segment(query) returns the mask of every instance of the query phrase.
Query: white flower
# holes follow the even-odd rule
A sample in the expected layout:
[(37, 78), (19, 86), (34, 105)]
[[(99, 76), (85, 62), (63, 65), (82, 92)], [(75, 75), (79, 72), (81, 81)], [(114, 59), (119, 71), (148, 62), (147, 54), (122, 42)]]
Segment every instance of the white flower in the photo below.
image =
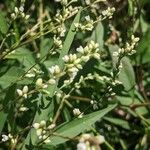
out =
[(23, 92), (24, 94), (28, 92), (28, 86), (24, 86), (23, 88)]
[(99, 144), (101, 144), (105, 142), (105, 140), (104, 136), (100, 135), (96, 136), (96, 138), (97, 139)]
[(64, 61), (64, 62), (68, 62), (69, 61), (69, 57), (70, 56), (66, 55), (62, 58)]
[(87, 16), (85, 16), (86, 21), (91, 21), (91, 19), (89, 15)]
[(3, 134), (2, 137), (2, 141), (5, 142), (9, 140), (9, 136)]
[(28, 88), (28, 86), (24, 86), (22, 90), (18, 89), (17, 90), (18, 95), (21, 97), (21, 96), (25, 98), (27, 98)]
[(18, 89), (17, 88), (17, 92), (19, 96), (22, 96), (23, 94), (22, 90)]
[(19, 12), (18, 8), (16, 6), (15, 8), (15, 13), (18, 14)]
[(55, 76), (59, 75), (61, 71), (58, 65), (54, 65), (56, 66), (51, 66), (53, 67), (49, 68), (50, 73)]
[(74, 108), (73, 110), (73, 114), (76, 116), (80, 115), (81, 113), (79, 109), (78, 108)]
[(15, 19), (16, 17), (15, 13), (12, 13), (11, 16), (12, 19)]
[(36, 82), (36, 86), (42, 87), (41, 86), (43, 85), (43, 81), (42, 78), (38, 78)]
[(22, 6), (20, 6), (19, 9), (20, 12), (23, 12), (24, 11), (24, 7)]
[(35, 129), (39, 129), (40, 128), (40, 124), (39, 123), (35, 123), (32, 125)]
[(50, 130), (56, 127), (56, 124), (52, 124), (48, 126), (48, 130), (49, 128)]
[(48, 83), (52, 85), (56, 84), (56, 80), (54, 79), (49, 79)]
[(37, 137), (38, 135), (40, 137), (42, 134), (42, 129), (40, 128), (36, 130)]
[(80, 24), (78, 23), (74, 23), (74, 26), (77, 28), (81, 27), (80, 26)]
[(82, 54), (84, 54), (84, 50), (82, 46), (79, 47), (75, 50)]
[(40, 123), (41, 128), (42, 127), (45, 127), (46, 125), (46, 121), (44, 120), (43, 119)]
[(50, 143), (52, 141), (48, 138), (47, 137), (44, 141), (44, 143)]
[(118, 56), (120, 54), (117, 52), (113, 52), (113, 56)]
[(134, 36), (133, 34), (131, 37), (132, 41), (134, 41), (136, 44), (140, 39), (139, 38)]
[(77, 150), (86, 150), (86, 144), (83, 142), (79, 142), (77, 145)]
[(19, 109), (19, 111), (23, 112), (29, 110), (29, 108), (21, 106)]
[(27, 21), (29, 19), (30, 15), (26, 15), (25, 18)]

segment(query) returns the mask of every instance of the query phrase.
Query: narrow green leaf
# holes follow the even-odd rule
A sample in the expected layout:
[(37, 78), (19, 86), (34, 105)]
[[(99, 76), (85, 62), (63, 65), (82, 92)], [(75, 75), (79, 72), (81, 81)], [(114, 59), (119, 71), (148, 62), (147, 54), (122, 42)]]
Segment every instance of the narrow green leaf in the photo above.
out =
[(0, 13), (0, 32), (4, 34), (6, 34), (8, 30), (8, 25), (5, 18), (1, 12)]
[[(56, 130), (55, 133), (57, 133), (59, 135), (67, 137), (72, 138), (83, 132), (87, 129), (93, 124), (101, 118), (112, 110), (118, 105), (115, 104), (113, 105), (111, 105), (106, 108), (92, 113), (84, 116), (84, 117), (79, 119), (77, 118), (72, 121), (65, 124)], [(67, 141), (69, 139), (65, 139), (60, 137), (53, 136), (50, 138), (51, 140), (52, 145), (55, 145), (63, 143)]]
[(4, 126), (5, 122), (7, 118), (7, 114), (3, 112), (0, 112), (0, 120), (1, 118), (0, 125), (0, 135), (1, 133), (1, 132)]
[(124, 120), (116, 118), (112, 117), (114, 118), (108, 117), (104, 117), (104, 121), (105, 120), (115, 125), (125, 129), (127, 130), (131, 130), (130, 126), (128, 122)]
[(150, 61), (149, 57), (150, 59), (150, 39), (149, 41), (150, 37), (150, 27), (146, 33), (145, 33), (143, 37), (139, 43), (138, 47), (137, 48), (137, 53), (136, 58), (137, 62), (139, 65), (142, 64), (149, 63)]
[(93, 40), (99, 44), (100, 48), (103, 48), (104, 42), (104, 28), (102, 23), (100, 22), (99, 22), (96, 27), (92, 34), (91, 39), (92, 40)]

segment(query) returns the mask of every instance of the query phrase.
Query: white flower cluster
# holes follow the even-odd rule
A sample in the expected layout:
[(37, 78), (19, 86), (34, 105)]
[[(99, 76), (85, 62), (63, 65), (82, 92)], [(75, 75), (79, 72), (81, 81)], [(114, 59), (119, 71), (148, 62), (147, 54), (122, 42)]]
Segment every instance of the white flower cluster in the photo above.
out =
[(25, 1), (23, 1), (22, 0), (21, 5), (18, 9), (18, 7), (15, 7), (14, 11), (15, 12), (11, 14), (11, 18), (14, 19), (18, 18), (19, 17), (20, 17), (26, 20), (29, 19), (30, 15), (26, 15), (24, 12), (24, 5)]
[[(54, 30), (53, 33), (55, 34), (54, 37), (53, 36), (55, 46), (60, 49), (62, 48), (62, 42), (61, 37), (64, 37), (66, 32), (66, 28), (64, 23), (65, 21), (65, 20), (74, 15), (78, 12), (78, 7), (74, 7), (70, 6), (68, 7), (64, 7), (62, 11), (58, 10), (57, 11), (56, 16), (54, 17), (56, 22), (59, 24), (59, 27)], [(54, 26), (54, 29), (55, 27), (53, 23), (52, 26)], [(65, 2), (60, 1), (63, 3)], [(66, 3), (68, 3), (67, 0)]]
[(1, 140), (2, 142), (6, 142), (6, 141), (10, 140), (12, 144), (16, 144), (17, 143), (17, 139), (15, 138), (9, 133), (8, 135), (2, 134), (2, 139)]
[(55, 46), (60, 49), (62, 49), (62, 41), (59, 36), (57, 38), (56, 36), (55, 34), (53, 38)]
[(126, 47), (124, 48), (119, 48), (118, 52), (114, 52), (113, 55), (113, 56), (117, 56), (118, 58), (118, 56), (131, 55), (137, 52), (134, 50), (134, 49), (139, 40), (139, 38), (138, 37), (134, 37), (134, 35), (132, 35), (131, 39), (131, 43), (129, 44), (130, 43), (126, 43)]
[(74, 2), (77, 2), (79, 0), (69, 0), (71, 1), (65, 0), (55, 0), (55, 2), (59, 2), (63, 5), (69, 5)]
[(34, 126), (32, 127), (36, 129), (36, 133), (38, 137), (40, 140), (44, 140), (45, 143), (47, 143), (51, 142), (49, 137), (48, 136), (49, 131), (53, 129), (55, 126), (55, 124), (51, 124), (47, 126), (46, 123), (46, 122), (47, 121), (43, 120), (39, 123), (35, 123), (31, 126)]
[(71, 78), (74, 78), (79, 70), (80, 69), (82, 69), (82, 65), (79, 63), (81, 63), (81, 59), (76, 56), (78, 55), (74, 54), (68, 54), (70, 55), (65, 55), (62, 59), (64, 60), (66, 68), (66, 70), (69, 74)]
[(85, 134), (81, 135), (81, 136), (79, 140), (79, 143), (77, 145), (77, 150), (84, 150), (91, 149), (95, 149), (96, 147), (97, 146), (105, 142), (105, 140), (104, 136), (100, 135), (96, 136), (93, 136), (89, 134)]
[(67, 84), (71, 83), (79, 70), (82, 69), (82, 65), (84, 65), (81, 63), (84, 63), (88, 61), (89, 59), (93, 57), (97, 59), (100, 59), (100, 54), (98, 53), (99, 49), (99, 45), (93, 41), (91, 41), (83, 48), (81, 45), (80, 47), (76, 49), (78, 53), (78, 56), (77, 54), (73, 54), (65, 55), (63, 58), (63, 59), (65, 63), (65, 70), (68, 74), (70, 76), (70, 80), (65, 80), (65, 84)]
[(20, 112), (24, 112), (29, 110), (29, 108), (28, 108), (23, 105), (21, 105), (19, 109)]
[(61, 70), (58, 65), (56, 65), (51, 67), (50, 66), (49, 71), (51, 75), (51, 77), (49, 81), (49, 84), (55, 84), (57, 80), (58, 78), (59, 80), (59, 76), (60, 78), (63, 74)]
[(90, 18), (89, 14), (88, 16), (85, 16), (85, 23), (84, 24), (78, 23), (74, 23), (74, 25), (76, 28), (76, 30), (87, 31), (85, 30), (89, 31), (93, 31), (92, 30), (94, 27), (94, 21)]
[(109, 17), (107, 18), (111, 19), (115, 11), (115, 8), (114, 7), (110, 8), (112, 7), (108, 7), (107, 9), (102, 11), (102, 16), (105, 17)]
[(28, 92), (29, 91), (28, 86), (24, 86), (22, 90), (21, 89), (17, 89), (17, 93), (20, 97), (24, 97), (26, 100)]
[(80, 59), (83, 61), (85, 61), (85, 62), (89, 60), (90, 58), (94, 57), (96, 59), (100, 59), (99, 48), (99, 44), (94, 42), (95, 41), (91, 41), (87, 44), (88, 45), (83, 48), (81, 45), (78, 49), (77, 47), (77, 50), (81, 55)]
[(38, 74), (43, 74), (43, 72), (42, 71), (35, 68), (31, 68), (33, 69), (29, 70), (25, 76), (25, 77), (30, 78), (34, 77)]
[(62, 14), (60, 10), (57, 10), (57, 13), (55, 17), (56, 22), (62, 24), (60, 23), (64, 23), (65, 20), (71, 16), (75, 15), (78, 11), (78, 7), (74, 7), (70, 6), (66, 8), (64, 8)]

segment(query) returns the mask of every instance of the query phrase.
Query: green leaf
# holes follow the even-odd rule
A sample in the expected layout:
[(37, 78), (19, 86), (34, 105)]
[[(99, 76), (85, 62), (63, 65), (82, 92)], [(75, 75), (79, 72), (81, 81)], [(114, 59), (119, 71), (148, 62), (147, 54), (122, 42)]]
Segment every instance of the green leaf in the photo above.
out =
[(130, 64), (130, 60), (126, 57), (125, 56), (122, 60), (122, 67), (121, 71), (119, 75), (119, 79), (123, 84), (123, 85), (127, 91), (132, 89), (135, 85), (135, 76), (133, 68), (131, 62)]
[(33, 57), (33, 53), (27, 49), (23, 47), (21, 47), (15, 50), (14, 51), (14, 52), (9, 54), (9, 55), (6, 56), (7, 59), (17, 59), (20, 63), (21, 64), (24, 66), (25, 66), (25, 70), (28, 70), (31, 66), (35, 64), (35, 58)]
[[(143, 102), (136, 98), (128, 97), (121, 96), (117, 96), (117, 100), (121, 103), (121, 105), (127, 106), (127, 107), (134, 104), (139, 104), (143, 103)], [(140, 107), (135, 110), (137, 114), (142, 115), (144, 115), (148, 113), (148, 111), (146, 107)]]
[[(101, 118), (112, 110), (117, 106), (115, 103), (114, 105), (110, 105), (106, 108), (92, 113), (84, 116), (84, 117), (79, 119), (77, 118), (72, 121), (65, 124), (56, 130), (55, 133), (57, 133), (59, 135), (66, 137), (72, 138), (83, 132), (87, 129), (93, 124)], [(54, 145), (60, 144), (65, 142), (69, 139), (65, 139), (61, 137), (52, 136), (51, 138), (50, 136), (51, 143)]]
[[(135, 76), (133, 68), (129, 58), (125, 57), (124, 57), (121, 62), (122, 62), (122, 67), (121, 71), (119, 75), (119, 79), (123, 84), (123, 85), (127, 91), (132, 89), (135, 85)], [(109, 51), (112, 59), (113, 67), (115, 67), (117, 62), (117, 57), (113, 56), (113, 52), (118, 51), (119, 47), (116, 45), (109, 45)]]
[(42, 40), (40, 44), (40, 56), (41, 58), (47, 54), (48, 54), (49, 50), (51, 49), (52, 45), (53, 44), (52, 39), (48, 38), (46, 38)]
[(3, 112), (0, 112), (0, 120), (1, 118), (0, 125), (0, 135), (1, 133), (1, 132), (4, 126), (5, 122), (7, 118), (7, 114)]
[(132, 0), (128, 0), (128, 5), (129, 3), (128, 7), (129, 5), (128, 12), (129, 16), (132, 16), (134, 12), (134, 8), (133, 5), (134, 5)]
[(136, 59), (138, 64), (142, 64), (149, 63), (150, 61), (149, 57), (150, 59), (150, 39), (149, 41), (150, 37), (150, 27), (146, 33), (145, 33), (143, 37), (139, 43), (138, 47), (137, 48), (137, 53), (136, 57), (137, 55)]
[(0, 32), (4, 34), (6, 34), (8, 30), (8, 25), (5, 18), (1, 12), (0, 13)]
[(0, 86), (4, 89), (8, 87), (8, 86), (12, 84), (10, 83), (14, 83), (14, 81), (16, 81), (22, 74), (23, 76), (24, 71), (18, 67), (13, 67), (9, 69), (4, 75), (0, 77)]
[(0, 111), (0, 121), (1, 119), (0, 124), (0, 134), (5, 124), (8, 114), (10, 114), (10, 116), (13, 116), (11, 112), (10, 111), (10, 104), (9, 103), (13, 101), (15, 98), (16, 85), (11, 86), (7, 91), (4, 99), (5, 100), (0, 101), (3, 103), (3, 109), (4, 110)]
[[(66, 38), (62, 49), (58, 60), (58, 64), (62, 69), (64, 65), (62, 58), (63, 56), (67, 54), (69, 50), (74, 38), (76, 33), (74, 23), (78, 23), (79, 22), (81, 10), (80, 10), (76, 16), (70, 28)], [(37, 111), (33, 122), (39, 122), (44, 119), (45, 120), (47, 120), (49, 116), (49, 114), (51, 111), (49, 107), (51, 107), (50, 105), (48, 108), (42, 109), (40, 115), (38, 111)], [(30, 130), (27, 137), (25, 141), (22, 149), (24, 150), (26, 149), (26, 145), (29, 145), (30, 143), (35, 144), (37, 141), (37, 137), (34, 131), (32, 130)], [(49, 97), (52, 97), (55, 90), (56, 90), (57, 86), (57, 83), (56, 85), (50, 86), (48, 89), (49, 93)], [(49, 105), (49, 101), (44, 101), (44, 106), (48, 106)], [(39, 105), (41, 105), (41, 102), (39, 102)]]
[(104, 117), (104, 121), (105, 120), (115, 125), (125, 129), (127, 130), (131, 130), (131, 128), (128, 122), (124, 120), (116, 118), (112, 117), (114, 118), (108, 117)]
[(92, 40), (93, 40), (99, 44), (100, 48), (103, 48), (104, 44), (104, 28), (102, 23), (100, 22), (99, 22), (96, 27), (92, 34), (91, 39)]

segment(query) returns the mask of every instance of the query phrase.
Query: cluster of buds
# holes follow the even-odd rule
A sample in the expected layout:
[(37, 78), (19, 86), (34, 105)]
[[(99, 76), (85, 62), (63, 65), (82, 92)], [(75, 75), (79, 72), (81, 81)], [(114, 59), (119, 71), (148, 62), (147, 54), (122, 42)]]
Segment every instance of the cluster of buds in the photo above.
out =
[(21, 89), (17, 89), (17, 93), (20, 97), (24, 97), (26, 100), (28, 92), (29, 91), (28, 86), (24, 86), (22, 90)]
[(35, 123), (32, 125), (35, 130), (36, 128), (36, 133), (39, 139), (40, 140), (44, 140), (45, 143), (47, 143), (51, 142), (49, 137), (48, 136), (49, 131), (53, 129), (55, 126), (55, 124), (51, 124), (47, 126), (46, 123), (46, 122), (47, 121), (43, 120), (39, 123)]
[(99, 44), (94, 42), (95, 41), (90, 41), (87, 46), (84, 47), (84, 49), (81, 45), (78, 49), (77, 47), (77, 51), (81, 54), (81, 60), (86, 61), (84, 62), (88, 61), (91, 57), (97, 58), (95, 59), (100, 59), (100, 54), (98, 53), (99, 49)]
[(74, 54), (68, 54), (70, 55), (65, 55), (63, 58), (63, 59), (65, 63), (66, 69), (70, 76), (72, 77), (76, 76), (76, 75), (80, 68), (81, 69), (82, 69), (82, 65), (79, 63), (81, 63), (81, 59), (76, 56), (78, 55)]
[(51, 75), (51, 77), (49, 81), (49, 84), (55, 84), (57, 80), (58, 78), (59, 80), (59, 76), (60, 78), (63, 74), (61, 71), (61, 70), (58, 65), (56, 65), (51, 67), (50, 66), (49, 71)]
[(70, 1), (66, 0), (55, 0), (55, 2), (61, 2), (62, 5), (69, 5), (74, 2), (77, 2), (77, 0), (72, 0)]
[(102, 15), (103, 17), (111, 19), (115, 11), (115, 8), (113, 6), (112, 8), (108, 7), (107, 9), (102, 11)]
[(128, 43), (127, 42), (125, 48), (119, 48), (118, 52), (114, 52), (113, 55), (114, 56), (118, 56), (116, 57), (120, 56), (131, 55), (137, 52), (134, 50), (134, 49), (139, 40), (139, 38), (138, 37), (134, 37), (134, 35), (132, 35), (131, 39), (131, 43), (130, 44)]
[(83, 117), (83, 112), (82, 114), (78, 108), (74, 108), (73, 111), (74, 116), (78, 116), (76, 117), (81, 118)]
[(43, 79), (42, 78), (38, 78), (36, 81), (36, 84), (37, 88), (44, 89), (48, 87), (48, 85), (44, 83), (43, 84)]
[(29, 70), (25, 76), (25, 77), (30, 78), (34, 77), (39, 74), (43, 74), (43, 72), (42, 71), (35, 68), (31, 68), (33, 69)]
[(85, 23), (84, 24), (78, 23), (74, 23), (74, 25), (76, 29), (76, 30), (87, 31), (92, 31), (92, 30), (94, 27), (94, 21), (90, 18), (89, 14), (88, 16), (85, 16)]
[(98, 53), (99, 49), (99, 47), (98, 49), (99, 45), (93, 41), (91, 41), (83, 48), (81, 45), (78, 49), (77, 47), (77, 52), (79, 52), (79, 56), (76, 55), (78, 54), (73, 54), (65, 55), (63, 58), (63, 59), (65, 63), (66, 70), (71, 78), (71, 79), (75, 79), (74, 78), (79, 70), (82, 69), (82, 62), (86, 62), (91, 58), (93, 57), (97, 59), (100, 59), (100, 54)]
[(15, 138), (10, 134), (7, 135), (3, 134), (2, 137), (1, 141), (4, 142), (8, 141), (9, 139), (14, 146), (17, 142), (17, 139)]
[(15, 20), (16, 18), (20, 17), (26, 20), (29, 19), (30, 15), (26, 15), (24, 12), (24, 7), (25, 1), (21, 1), (21, 6), (18, 8), (19, 7), (15, 7), (14, 11), (15, 12), (11, 14), (11, 18)]
[(64, 8), (62, 12), (59, 10), (58, 9), (55, 17), (55, 20), (56, 22), (62, 24), (60, 23), (64, 23), (65, 20), (70, 17), (74, 15), (78, 12), (78, 7), (74, 7), (70, 6), (66, 8)]
[(55, 46), (60, 49), (62, 49), (62, 39), (61, 41), (60, 37), (56, 37), (56, 36), (55, 34), (53, 38)]
[(56, 31), (53, 32), (57, 34), (60, 35), (60, 37), (64, 37), (65, 36), (66, 28), (64, 24), (60, 25), (56, 30)]
[(97, 136), (93, 136), (89, 134), (85, 134), (81, 135), (81, 136), (79, 140), (79, 143), (77, 145), (77, 150), (84, 150), (91, 149), (89, 150), (95, 149), (99, 149), (99, 145), (105, 142), (105, 140), (104, 136), (99, 135)]
[(20, 112), (24, 112), (29, 110), (29, 108), (28, 108), (23, 105), (21, 105), (19, 109)]
[(61, 2), (62, 5), (67, 5), (68, 4), (68, 0), (55, 0), (55, 2)]

